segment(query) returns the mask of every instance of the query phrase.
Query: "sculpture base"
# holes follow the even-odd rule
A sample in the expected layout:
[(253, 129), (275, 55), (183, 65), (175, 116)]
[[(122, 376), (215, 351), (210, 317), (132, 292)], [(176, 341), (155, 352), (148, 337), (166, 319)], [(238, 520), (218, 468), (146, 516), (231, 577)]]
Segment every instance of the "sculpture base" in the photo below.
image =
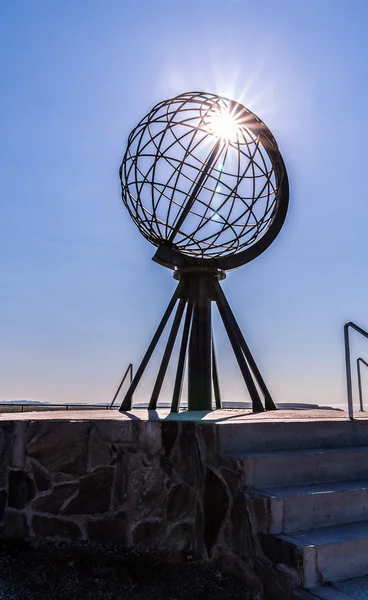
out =
[(179, 408), (186, 362), (188, 358), (188, 410), (212, 410), (214, 401), (216, 409), (221, 408), (221, 400), (215, 350), (212, 332), (212, 302), (217, 305), (222, 320), (252, 402), (253, 411), (276, 410), (275, 405), (224, 294), (219, 282), (226, 277), (225, 272), (216, 268), (196, 267), (187, 267), (174, 271), (174, 277), (179, 283), (120, 407), (120, 411), (131, 410), (133, 394), (143, 374), (176, 304), (178, 304), (149, 404), (149, 409), (155, 410), (183, 316), (186, 308), (171, 406), (171, 412), (178, 412)]

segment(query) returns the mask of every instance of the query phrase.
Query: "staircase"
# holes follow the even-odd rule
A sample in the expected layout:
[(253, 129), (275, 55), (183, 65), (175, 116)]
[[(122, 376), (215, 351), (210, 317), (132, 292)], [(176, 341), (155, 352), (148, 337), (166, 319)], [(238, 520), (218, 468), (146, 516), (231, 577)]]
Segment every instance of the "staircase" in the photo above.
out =
[(328, 600), (368, 599), (368, 420), (351, 421), (340, 419), (335, 421), (257, 422), (236, 427), (230, 424), (220, 426), (220, 437), (223, 453), (241, 459), (244, 469), (244, 481), (259, 559), (272, 564), (277, 571), (286, 574), (296, 598)]

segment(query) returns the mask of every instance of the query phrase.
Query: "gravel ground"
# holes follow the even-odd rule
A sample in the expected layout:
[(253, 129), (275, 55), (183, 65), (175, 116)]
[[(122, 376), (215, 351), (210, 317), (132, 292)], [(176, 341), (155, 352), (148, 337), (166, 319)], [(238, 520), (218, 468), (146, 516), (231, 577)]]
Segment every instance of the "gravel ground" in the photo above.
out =
[(226, 577), (203, 561), (193, 558), (184, 562), (171, 562), (163, 555), (118, 549), (112, 547), (45, 543), (36, 545), (18, 541), (11, 542), (0, 540), (0, 600), (164, 600), (251, 600), (251, 596), (235, 581)]

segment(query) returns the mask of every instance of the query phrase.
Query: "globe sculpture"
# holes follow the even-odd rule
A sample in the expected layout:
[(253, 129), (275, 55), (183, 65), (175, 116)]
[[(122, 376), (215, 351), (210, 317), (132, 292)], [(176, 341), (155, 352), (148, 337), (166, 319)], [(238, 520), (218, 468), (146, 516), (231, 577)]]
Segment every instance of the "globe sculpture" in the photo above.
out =
[(193, 410), (208, 410), (222, 405), (212, 330), (212, 302), (217, 306), (252, 401), (253, 411), (274, 410), (275, 405), (219, 283), (226, 275), (226, 271), (239, 267), (260, 255), (276, 238), (286, 218), (289, 194), (287, 172), (276, 142), (269, 129), (256, 115), (239, 103), (210, 93), (190, 92), (159, 103), (142, 119), (129, 135), (126, 151), (119, 171), (123, 201), (131, 217), (144, 237), (157, 247), (153, 260), (174, 270), (174, 277), (179, 283), (119, 410), (131, 410), (133, 394), (176, 305), (176, 311), (149, 404), (149, 409), (155, 409), (184, 314), (184, 321), (171, 406), (173, 413), (179, 409), (186, 362), (188, 362), (188, 409)]

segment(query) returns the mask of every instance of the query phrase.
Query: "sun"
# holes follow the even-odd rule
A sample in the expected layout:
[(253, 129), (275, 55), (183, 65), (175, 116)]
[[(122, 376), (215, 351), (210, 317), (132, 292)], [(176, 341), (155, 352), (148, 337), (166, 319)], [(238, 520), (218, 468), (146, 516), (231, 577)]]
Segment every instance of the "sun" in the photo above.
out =
[(209, 116), (208, 121), (208, 128), (215, 137), (220, 138), (225, 142), (236, 141), (238, 138), (240, 125), (234, 115), (228, 110), (224, 109), (225, 110), (217, 111)]

